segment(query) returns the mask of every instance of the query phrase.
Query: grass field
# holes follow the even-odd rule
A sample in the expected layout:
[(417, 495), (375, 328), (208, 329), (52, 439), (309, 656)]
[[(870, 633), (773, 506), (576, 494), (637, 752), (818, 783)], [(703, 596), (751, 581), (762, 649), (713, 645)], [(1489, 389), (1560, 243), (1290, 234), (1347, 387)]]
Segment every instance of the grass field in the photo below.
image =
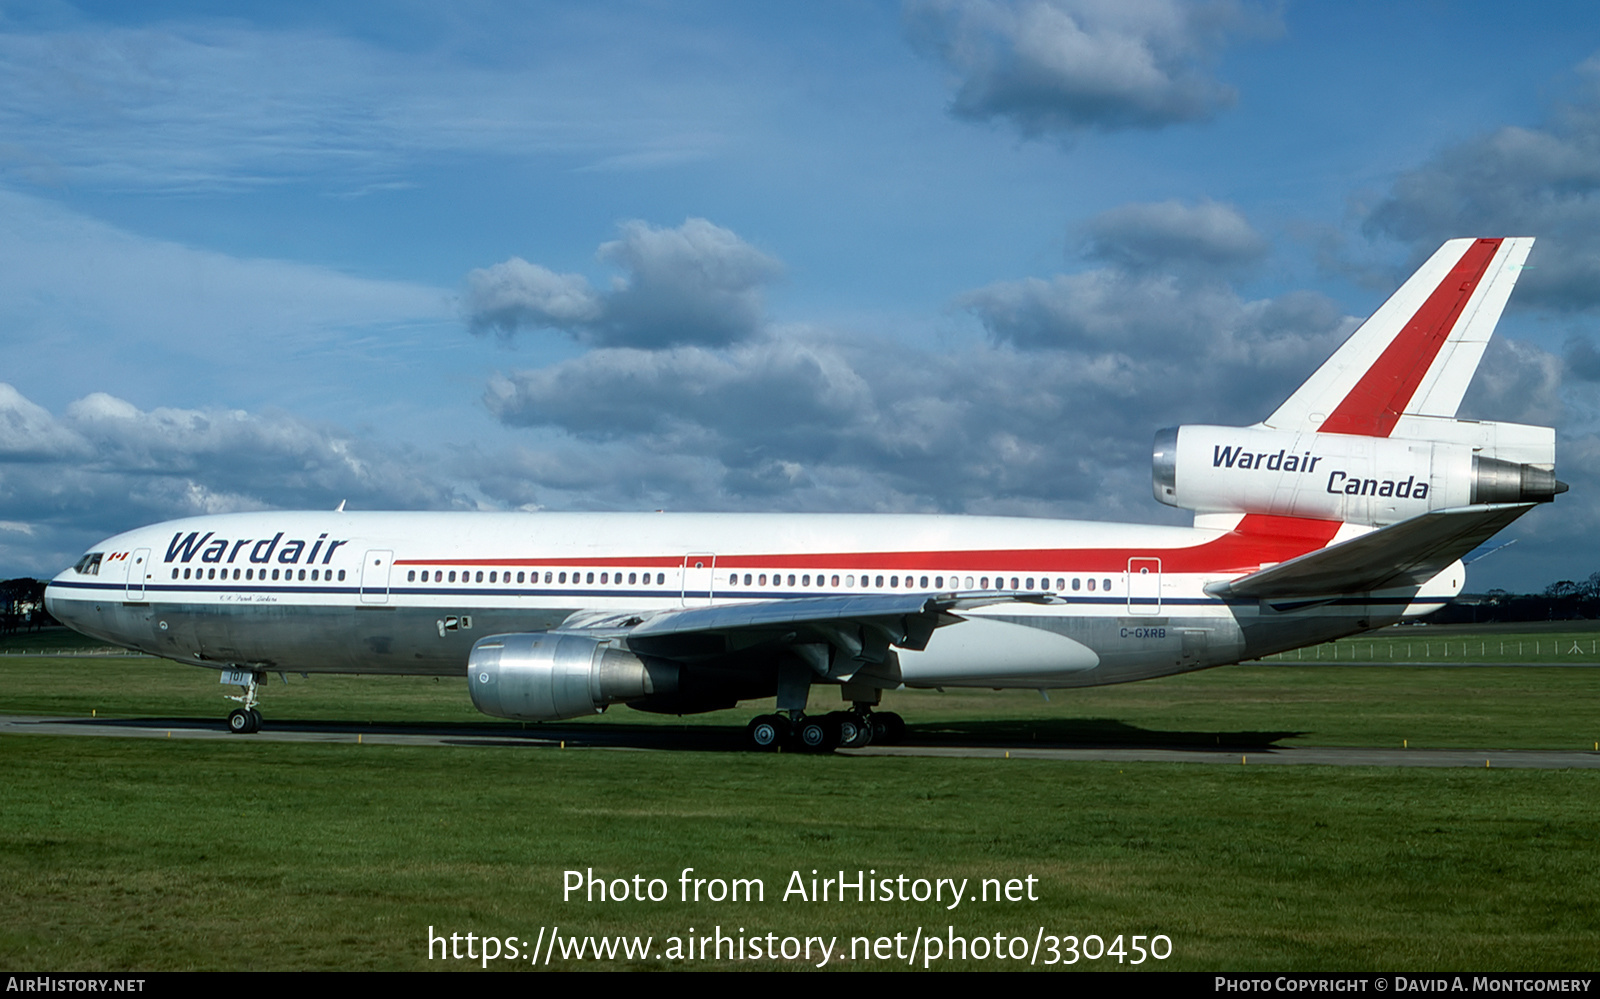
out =
[[(1594, 965), (1597, 772), (1111, 764), (515, 748), (429, 748), (271, 743), (244, 737), (218, 742), (1, 738), (0, 963), (23, 969), (478, 968), (478, 962), (428, 961), (427, 931), (535, 939), (543, 926), (563, 933), (653, 936), (653, 954), (686, 934), (837, 936), (945, 935), (1168, 935), (1173, 969), (1589, 969)], [(1037, 694), (905, 693), (891, 698), (923, 738), (1195, 744), (1281, 740), (1280, 744), (1588, 748), (1600, 735), (1600, 669), (1256, 666), (1227, 668), (1124, 687)], [(228, 704), (210, 672), (150, 659), (0, 657), (0, 713), (221, 718)], [(335, 719), (405, 725), (458, 723), (517, 729), (476, 715), (458, 683), (408, 678), (294, 677), (265, 691), (266, 719)], [(781, 900), (793, 871), (917, 878), (1037, 878), (1038, 901), (845, 903)], [(593, 869), (602, 876), (660, 878), (672, 889), (669, 902), (562, 902), (563, 871)], [(705, 877), (761, 879), (764, 902), (679, 902), (677, 878), (685, 866)], [(739, 726), (755, 712), (751, 708), (692, 719), (656, 718), (620, 709), (585, 725)], [(809, 967), (805, 961), (686, 962), (650, 958), (600, 967)], [(1015, 962), (967, 960), (935, 966), (1004, 969)], [(829, 967), (905, 967), (837, 959)], [(596, 967), (557, 957), (549, 966)]]
[[(1591, 814), (1600, 776), (1593, 772), (1220, 767), (539, 750), (531, 751), (20, 738), (0, 740), (6, 784), (0, 867), (9, 903), (0, 914), (0, 961), (13, 968), (102, 969), (462, 968), (426, 957), (427, 930), (534, 938), (542, 925), (577, 933), (679, 936), (687, 930), (874, 937), (926, 930), (973, 935), (1168, 935), (1173, 969), (1592, 969), (1599, 905), (1591, 886), (1599, 836)], [(780, 900), (791, 873), (843, 869), (887, 876), (1038, 879), (1038, 902), (842, 904)], [(563, 871), (594, 869), (607, 877), (662, 877), (674, 891), (668, 903), (562, 902)], [(708, 877), (763, 879), (765, 902), (681, 904), (676, 893), (682, 867)]]

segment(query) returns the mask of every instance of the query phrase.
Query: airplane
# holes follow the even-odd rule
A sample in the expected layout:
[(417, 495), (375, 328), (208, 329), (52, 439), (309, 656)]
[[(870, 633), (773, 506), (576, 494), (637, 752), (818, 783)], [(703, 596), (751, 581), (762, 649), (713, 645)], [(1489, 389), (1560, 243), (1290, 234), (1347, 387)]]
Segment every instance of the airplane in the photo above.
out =
[[(1187, 425), (1156, 433), (1152, 491), (1159, 502), (1194, 512), (1191, 528), (958, 515), (384, 512), (263, 512), (185, 518), (108, 537), (48, 584), (46, 607), (58, 620), (91, 637), (220, 672), (243, 690), (227, 724), (237, 734), (259, 730), (258, 688), (269, 672), (464, 676), (475, 707), (491, 716), (539, 722), (593, 715), (619, 703), (647, 712), (690, 714), (775, 697), (775, 708), (748, 723), (749, 747), (821, 752), (901, 739), (905, 720), (879, 708), (883, 691), (904, 688), (1069, 688), (1129, 682), (1231, 664), (1390, 625), (1440, 608), (1465, 585), (1462, 557), (1522, 515), (1568, 488), (1555, 477), (1553, 428), (1456, 419), (1455, 414), (1529, 252), (1531, 237), (1449, 240), (1265, 421), (1246, 427)], [(806, 714), (812, 686), (836, 685), (848, 709)]]

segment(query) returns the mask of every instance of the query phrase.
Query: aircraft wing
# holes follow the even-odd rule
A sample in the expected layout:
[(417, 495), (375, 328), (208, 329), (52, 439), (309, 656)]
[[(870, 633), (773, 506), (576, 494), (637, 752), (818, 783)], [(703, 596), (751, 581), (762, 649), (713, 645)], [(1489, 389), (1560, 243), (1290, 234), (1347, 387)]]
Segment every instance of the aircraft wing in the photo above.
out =
[(1537, 504), (1495, 504), (1432, 511), (1230, 581), (1214, 582), (1204, 588), (1209, 595), (1225, 599), (1318, 597), (1417, 586), (1425, 583)]
[(633, 653), (677, 660), (715, 658), (762, 645), (795, 647), (827, 645), (843, 653), (842, 659), (859, 663), (883, 662), (890, 647), (923, 650), (935, 629), (963, 620), (953, 611), (1005, 602), (1048, 602), (1049, 596), (984, 591), (929, 595), (925, 593), (820, 596), (679, 609), (650, 613), (577, 614), (563, 622), (555, 631), (623, 639)]

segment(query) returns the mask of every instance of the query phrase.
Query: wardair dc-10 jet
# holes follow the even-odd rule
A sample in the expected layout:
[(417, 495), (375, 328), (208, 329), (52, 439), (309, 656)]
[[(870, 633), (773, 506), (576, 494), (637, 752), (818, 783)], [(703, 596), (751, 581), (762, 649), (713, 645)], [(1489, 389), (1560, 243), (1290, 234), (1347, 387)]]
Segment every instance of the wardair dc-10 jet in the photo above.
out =
[[(1153, 488), (1159, 502), (1195, 512), (1192, 528), (944, 515), (392, 512), (257, 512), (182, 519), (109, 537), (50, 583), (45, 600), (52, 615), (88, 636), (216, 671), (243, 688), (227, 725), (237, 733), (259, 729), (258, 685), (271, 672), (464, 676), (476, 707), (496, 717), (544, 722), (593, 714), (619, 703), (647, 712), (687, 714), (775, 697), (775, 709), (748, 724), (751, 746), (819, 751), (899, 738), (905, 722), (878, 707), (882, 691), (905, 687), (1066, 688), (1128, 682), (1230, 664), (1388, 625), (1439, 608), (1464, 586), (1462, 557), (1532, 508), (1568, 488), (1555, 478), (1553, 429), (1454, 418), (1533, 241), (1522, 237), (1450, 240), (1265, 421), (1248, 427), (1188, 425), (1155, 435)], [(843, 710), (807, 715), (810, 687), (837, 686)]]

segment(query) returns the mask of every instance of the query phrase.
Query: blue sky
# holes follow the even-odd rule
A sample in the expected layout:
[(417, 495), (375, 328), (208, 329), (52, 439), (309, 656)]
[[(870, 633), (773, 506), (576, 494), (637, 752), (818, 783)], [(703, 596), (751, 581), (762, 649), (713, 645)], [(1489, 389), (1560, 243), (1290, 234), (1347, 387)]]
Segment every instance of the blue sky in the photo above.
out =
[(1507, 532), (1519, 543), (1475, 566), (1469, 587), (1533, 588), (1600, 570), (1600, 420), (1600, 11), (1588, 5), (917, 0), (899, 3), (390, 4), (0, 4), (0, 576), (50, 575), (110, 532), (191, 513), (275, 507), (938, 511), (1178, 522), (1149, 496), (1151, 434), (1178, 422), (1250, 423), (1266, 415), (1445, 237), (1530, 234), (1540, 241), (1463, 415), (1556, 424), (1568, 494)]

